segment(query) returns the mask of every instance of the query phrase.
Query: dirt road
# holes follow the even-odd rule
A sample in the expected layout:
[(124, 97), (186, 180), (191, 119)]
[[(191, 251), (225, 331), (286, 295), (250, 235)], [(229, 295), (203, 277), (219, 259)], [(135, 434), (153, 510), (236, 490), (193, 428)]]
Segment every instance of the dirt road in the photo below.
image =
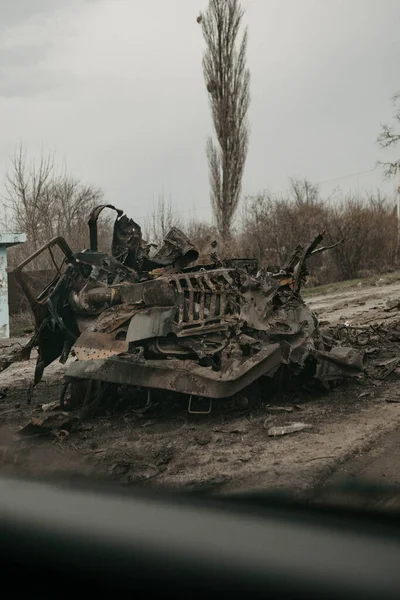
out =
[(320, 320), (327, 321), (333, 325), (341, 321), (347, 321), (355, 325), (379, 322), (383, 321), (387, 322), (393, 319), (398, 319), (399, 315), (398, 311), (387, 311), (387, 304), (395, 301), (400, 300), (400, 282), (396, 282), (392, 284), (385, 283), (385, 279), (380, 280), (378, 279), (375, 285), (364, 286), (360, 284), (350, 289), (341, 290), (323, 295), (318, 295), (310, 296), (307, 300), (308, 305), (317, 313)]
[[(32, 415), (46, 417), (41, 405), (58, 399), (60, 381), (65, 368), (57, 363), (47, 369), (42, 383), (37, 387), (31, 407), (26, 405), (26, 389), (33, 377), (34, 359), (27, 363), (15, 364), (0, 375), (0, 388), (8, 388), (0, 403), (1, 430), (0, 441), (0, 463), (3, 472), (32, 473), (43, 475), (58, 474), (111, 479), (123, 483), (190, 487), (217, 488), (226, 491), (264, 486), (305, 490), (332, 478), (332, 474), (345, 472), (346, 466), (372, 449), (375, 453), (385, 436), (392, 435), (400, 425), (400, 404), (392, 401), (400, 398), (398, 386), (399, 375), (394, 372), (386, 380), (370, 379), (341, 386), (323, 396), (313, 397), (304, 393), (287, 398), (263, 398), (252, 405), (251, 398), (240, 398), (239, 406), (231, 401), (215, 402), (212, 413), (206, 416), (188, 414), (186, 403), (165, 396), (156, 400), (148, 412), (141, 414), (138, 406), (123, 402), (111, 410), (81, 424), (64, 441), (43, 437), (24, 437), (19, 434), (20, 427), (31, 420)], [(385, 312), (387, 300), (400, 298), (400, 282), (390, 285), (360, 287), (309, 299), (309, 303), (318, 313), (320, 320), (332, 323), (342, 320), (360, 323), (387, 321), (400, 317), (399, 311)], [(312, 427), (295, 434), (275, 438), (268, 436), (267, 429), (274, 425), (284, 425), (300, 421)], [(374, 353), (374, 362), (390, 360), (400, 354), (400, 341)], [(390, 469), (390, 476), (400, 474), (400, 463)]]

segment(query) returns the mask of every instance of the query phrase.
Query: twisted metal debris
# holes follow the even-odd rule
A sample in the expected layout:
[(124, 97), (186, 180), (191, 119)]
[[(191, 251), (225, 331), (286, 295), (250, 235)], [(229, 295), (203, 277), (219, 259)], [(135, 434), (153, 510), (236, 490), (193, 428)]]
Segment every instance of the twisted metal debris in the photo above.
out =
[[(112, 388), (123, 387), (167, 390), (187, 395), (189, 403), (194, 396), (216, 399), (230, 397), (257, 381), (261, 386), (276, 379), (307, 380), (326, 382), (343, 377), (360, 375), (363, 371), (362, 355), (352, 348), (342, 347), (338, 341), (321, 335), (317, 318), (302, 300), (301, 289), (307, 278), (307, 263), (312, 255), (328, 248), (319, 248), (324, 234), (320, 234), (306, 247), (298, 246), (284, 268), (271, 271), (260, 268), (254, 259), (219, 260), (214, 245), (210, 264), (198, 264), (198, 251), (178, 228), (172, 228), (160, 249), (151, 257), (151, 245), (144, 243), (140, 226), (112, 205), (101, 205), (94, 210), (89, 218), (90, 248), (74, 254), (63, 238), (55, 238), (16, 268), (16, 276), (28, 299), (35, 317), (36, 327), (34, 335), (23, 351), (3, 363), (7, 366), (14, 360), (25, 360), (33, 347), (38, 351), (34, 385), (40, 382), (44, 369), (57, 358), (64, 364), (70, 355), (76, 358), (68, 367), (60, 401), (66, 409), (66, 390), (69, 390), (71, 408), (99, 401)], [(54, 280), (37, 297), (24, 275), (33, 259), (47, 251), (54, 259), (55, 249), (62, 252), (62, 263), (56, 266)], [(111, 254), (98, 250), (97, 220), (104, 207), (117, 211)]]

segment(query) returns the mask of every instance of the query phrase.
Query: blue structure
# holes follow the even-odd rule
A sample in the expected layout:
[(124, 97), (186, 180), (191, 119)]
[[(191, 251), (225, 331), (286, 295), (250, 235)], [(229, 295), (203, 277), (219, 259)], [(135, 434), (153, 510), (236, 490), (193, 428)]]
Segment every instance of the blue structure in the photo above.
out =
[(22, 233), (0, 233), (0, 338), (10, 338), (9, 321), (8, 288), (7, 263), (7, 248), (18, 244), (26, 242), (26, 234)]

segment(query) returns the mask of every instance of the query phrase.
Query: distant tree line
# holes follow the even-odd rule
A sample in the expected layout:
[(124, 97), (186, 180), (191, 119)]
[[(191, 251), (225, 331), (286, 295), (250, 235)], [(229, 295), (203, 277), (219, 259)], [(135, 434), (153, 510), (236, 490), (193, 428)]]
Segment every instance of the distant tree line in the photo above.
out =
[[(326, 240), (328, 244), (344, 239), (341, 245), (312, 259), (310, 282), (315, 284), (359, 277), (374, 272), (386, 272), (398, 267), (398, 235), (396, 202), (382, 194), (350, 195), (340, 199), (322, 197), (317, 186), (306, 180), (293, 180), (286, 195), (277, 196), (267, 191), (244, 198), (229, 240), (223, 247), (225, 256), (243, 256), (257, 258), (263, 266), (273, 264), (282, 266), (298, 244), (307, 244), (319, 231), (326, 230)], [(68, 174), (58, 172), (50, 156), (42, 157), (37, 163), (28, 160), (26, 154), (21, 150), (12, 158), (6, 178), (6, 215), (3, 219), (3, 227), (27, 234), (28, 242), (9, 250), (9, 265), (11, 269), (54, 236), (63, 236), (74, 251), (89, 247), (87, 220), (92, 208), (103, 201), (102, 191), (97, 187), (85, 184)], [(147, 241), (160, 245), (171, 226), (180, 227), (198, 248), (203, 262), (207, 262), (213, 249), (211, 243), (220, 239), (218, 225), (192, 220), (188, 222), (182, 219), (170, 200), (160, 194), (147, 221), (141, 224)], [(112, 217), (104, 216), (99, 223), (100, 246), (106, 251), (111, 245)], [(51, 269), (52, 265), (47, 256), (31, 265), (32, 270)]]
[[(76, 178), (65, 172), (57, 170), (53, 155), (42, 155), (37, 161), (29, 159), (22, 146), (11, 159), (5, 181), (5, 193), (1, 223), (2, 228), (7, 230), (27, 233), (27, 243), (9, 249), (9, 269), (14, 267), (54, 237), (63, 236), (74, 251), (89, 247), (88, 218), (93, 207), (101, 203), (103, 196), (102, 190), (96, 186), (84, 184)], [(99, 235), (101, 242), (108, 243), (111, 239), (111, 229), (109, 221), (103, 219), (99, 225)], [(44, 255), (31, 265), (33, 269), (49, 269), (53, 266), (49, 255)]]

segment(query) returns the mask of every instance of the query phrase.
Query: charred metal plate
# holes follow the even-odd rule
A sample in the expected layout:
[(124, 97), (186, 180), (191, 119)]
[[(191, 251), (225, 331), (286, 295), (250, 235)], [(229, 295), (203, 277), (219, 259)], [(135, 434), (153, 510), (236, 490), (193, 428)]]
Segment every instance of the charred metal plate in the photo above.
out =
[(104, 359), (126, 352), (128, 348), (128, 342), (125, 340), (116, 340), (114, 335), (87, 330), (82, 333), (73, 347), (74, 354), (79, 361), (85, 361), (95, 359)]
[(133, 342), (146, 339), (165, 336), (172, 331), (172, 326), (177, 307), (152, 307), (139, 310), (132, 317), (128, 329), (126, 338), (127, 342)]
[(358, 377), (364, 372), (363, 356), (359, 352), (352, 348), (346, 347), (334, 347), (330, 352), (322, 351), (315, 351), (315, 356), (317, 359), (317, 367), (315, 377), (323, 381), (327, 381), (337, 379), (343, 377)]
[(111, 307), (101, 313), (97, 318), (90, 328), (94, 331), (108, 334), (113, 337), (115, 331), (130, 320), (138, 309), (138, 307), (127, 304), (123, 304)]
[(127, 355), (111, 357), (107, 360), (95, 360), (77, 361), (71, 364), (66, 374), (68, 378), (90, 379), (113, 383), (120, 385), (128, 385), (169, 390), (185, 394), (190, 394), (213, 398), (224, 398), (234, 395), (263, 375), (275, 374), (277, 366), (281, 364), (282, 358), (279, 344), (270, 344), (257, 354), (244, 361), (238, 368), (227, 372), (215, 371), (208, 367), (200, 367), (195, 361), (174, 359), (170, 360), (149, 360), (140, 362)]

